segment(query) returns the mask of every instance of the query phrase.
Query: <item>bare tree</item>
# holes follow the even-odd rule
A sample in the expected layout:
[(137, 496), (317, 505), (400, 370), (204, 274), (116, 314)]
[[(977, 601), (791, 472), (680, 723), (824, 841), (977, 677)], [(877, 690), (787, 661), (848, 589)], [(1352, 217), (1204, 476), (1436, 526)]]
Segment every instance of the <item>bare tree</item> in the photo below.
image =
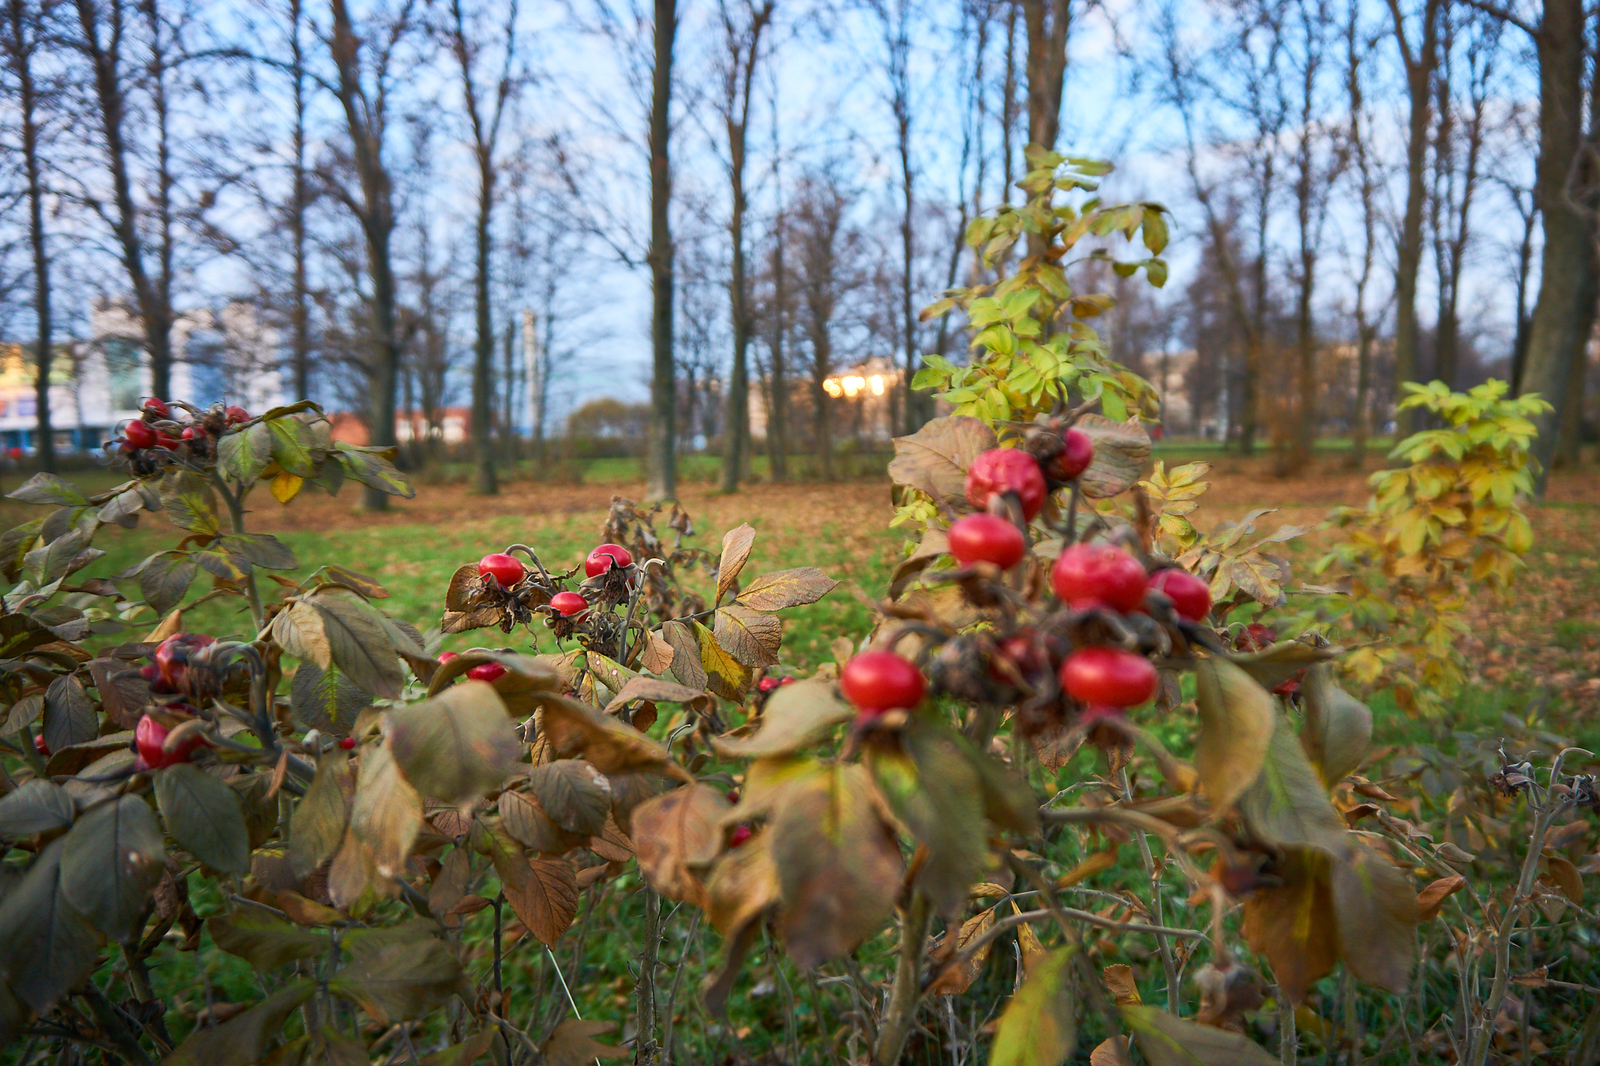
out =
[(56, 465), (50, 402), (53, 335), (50, 262), (44, 216), (45, 191), (43, 168), (44, 113), (54, 99), (53, 87), (41, 79), (35, 64), (51, 32), (57, 6), (55, 0), (8, 0), (0, 36), (0, 53), (15, 84), (19, 145), (23, 161), (28, 209), (28, 238), (32, 254), (36, 334), (35, 374), (37, 462), (41, 470), (53, 471)]
[(821, 476), (828, 481), (835, 477), (830, 399), (824, 384), (834, 372), (833, 334), (839, 302), (850, 283), (844, 260), (854, 239), (845, 232), (845, 217), (850, 201), (831, 174), (813, 174), (802, 181), (796, 193), (793, 224), (801, 325), (809, 350), (813, 446), (821, 461)]
[[(1408, 17), (1398, 0), (1388, 0), (1397, 49), (1405, 73), (1409, 105), (1406, 148), (1406, 198), (1396, 254), (1396, 297), (1395, 374), (1397, 395), (1399, 384), (1417, 377), (1420, 330), (1416, 310), (1418, 280), (1423, 250), (1423, 214), (1426, 197), (1426, 158), (1434, 78), (1439, 60), (1439, 36), (1441, 12), (1447, 0), (1422, 0), (1417, 17), (1417, 42), (1414, 50), (1407, 27)], [(1401, 412), (1402, 432), (1411, 423), (1412, 415)]]
[(729, 225), (731, 260), (729, 290), (733, 353), (728, 394), (728, 429), (724, 448), (721, 491), (735, 492), (747, 471), (749, 442), (748, 351), (753, 325), (750, 302), (744, 229), (748, 204), (745, 182), (748, 128), (754, 92), (756, 67), (762, 54), (762, 35), (773, 20), (775, 0), (762, 0), (760, 6), (745, 0), (721, 0), (718, 8), (723, 30), (722, 91), (719, 103), (726, 135), (728, 153), (727, 164), (731, 201)]
[[(397, 292), (391, 245), (396, 223), (392, 179), (385, 158), (385, 142), (390, 116), (391, 95), (400, 72), (396, 62), (401, 45), (411, 37), (414, 0), (403, 0), (394, 12), (374, 13), (359, 33), (345, 0), (330, 0), (331, 32), (327, 40), (337, 73), (335, 92), (344, 117), (356, 183), (354, 190), (335, 180), (331, 191), (355, 216), (364, 238), (371, 297), (369, 302), (371, 387), (368, 407), (370, 443), (388, 447), (396, 444), (396, 409), (401, 361), (401, 345), (396, 322)], [(379, 489), (365, 488), (362, 504), (369, 510), (387, 510), (390, 497)]]
[(152, 85), (151, 119), (156, 123), (157, 155), (154, 189), (157, 228), (155, 274), (150, 273), (141, 210), (134, 200), (133, 155), (128, 126), (134, 64), (123, 51), (130, 38), (129, 5), (122, 0), (75, 0), (81, 32), (78, 42), (92, 69), (95, 119), (110, 180), (112, 204), (108, 207), (91, 193), (85, 193), (85, 203), (110, 227), (131, 288), (150, 365), (153, 393), (164, 398), (170, 393), (172, 356), (171, 331), (175, 316), (172, 303), (172, 259), (171, 194), (174, 180), (170, 165), (166, 99), (167, 61), (158, 0), (146, 0), (143, 9), (152, 34), (148, 55), (135, 65), (146, 71)]
[(1351, 421), (1352, 445), (1346, 457), (1346, 465), (1358, 469), (1364, 464), (1367, 442), (1371, 429), (1371, 405), (1373, 348), (1383, 313), (1372, 309), (1368, 301), (1376, 265), (1380, 209), (1381, 175), (1370, 148), (1372, 123), (1364, 88), (1373, 46), (1362, 34), (1360, 0), (1350, 0), (1345, 36), (1346, 50), (1346, 82), (1350, 126), (1348, 136), (1361, 220), (1360, 257), (1355, 279), (1352, 313), (1356, 323), (1357, 373)]

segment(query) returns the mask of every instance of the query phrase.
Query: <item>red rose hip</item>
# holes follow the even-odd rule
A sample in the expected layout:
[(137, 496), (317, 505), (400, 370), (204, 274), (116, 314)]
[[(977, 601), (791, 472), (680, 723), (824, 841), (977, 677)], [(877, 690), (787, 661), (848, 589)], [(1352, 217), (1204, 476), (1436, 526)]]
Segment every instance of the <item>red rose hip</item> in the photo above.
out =
[(141, 406), (141, 410), (157, 418), (166, 419), (171, 419), (171, 410), (169, 405), (159, 398), (149, 397), (144, 400)]
[(979, 561), (989, 562), (1003, 569), (1009, 569), (1021, 561), (1027, 552), (1023, 534), (1016, 524), (1000, 516), (984, 512), (965, 516), (952, 524), (948, 532), (948, 540), (951, 554), (964, 566), (970, 566)]
[(1189, 572), (1178, 569), (1167, 569), (1158, 572), (1149, 578), (1148, 588), (1163, 594), (1171, 600), (1178, 615), (1191, 621), (1202, 621), (1211, 609), (1212, 598), (1207, 583)]
[(170, 728), (146, 714), (140, 720), (135, 729), (135, 744), (138, 755), (149, 769), (154, 770), (186, 762), (194, 751), (205, 744), (204, 738), (196, 733), (169, 751), (164, 750), (164, 745), (170, 732)]
[(910, 709), (921, 703), (927, 685), (920, 671), (908, 660), (889, 651), (867, 651), (856, 655), (845, 664), (840, 676), (840, 687), (846, 698), (863, 712), (875, 714), (894, 709)]
[(1058, 596), (1071, 607), (1079, 610), (1102, 606), (1122, 612), (1134, 611), (1143, 604), (1146, 587), (1146, 574), (1139, 561), (1122, 549), (1103, 543), (1082, 543), (1071, 546), (1061, 553), (1052, 569), (1052, 584)]
[(729, 836), (729, 848), (736, 848), (742, 846), (753, 836), (753, 832), (749, 826), (740, 824), (734, 827)]
[(500, 585), (510, 588), (522, 580), (526, 572), (524, 566), (518, 559), (503, 553), (492, 553), (482, 557), (478, 565), (479, 576), (493, 576)]
[(1147, 658), (1121, 648), (1091, 646), (1075, 651), (1062, 665), (1060, 676), (1062, 686), (1073, 698), (1091, 706), (1128, 707), (1146, 703), (1155, 696), (1160, 680), (1155, 667)]
[(1025, 519), (1030, 521), (1039, 513), (1048, 491), (1044, 476), (1037, 461), (1025, 451), (1009, 448), (995, 448), (981, 453), (967, 470), (966, 495), (969, 502), (978, 511), (988, 511), (991, 497), (1009, 491), (1016, 493)]
[(1050, 477), (1058, 481), (1070, 481), (1079, 477), (1092, 463), (1095, 452), (1093, 442), (1085, 432), (1075, 429), (1068, 429), (1064, 435), (1062, 451), (1048, 464), (1047, 471)]
[(467, 678), (491, 683), (506, 675), (507, 671), (504, 666), (496, 662), (477, 664), (466, 672)]
[(588, 606), (587, 601), (576, 592), (564, 591), (553, 596), (549, 602), (550, 607), (562, 616), (570, 618), (584, 612)]
[(624, 568), (632, 564), (632, 554), (622, 545), (607, 543), (595, 547), (585, 559), (585, 572), (587, 577), (595, 577), (608, 572), (614, 568)]
[(236, 405), (228, 405), (225, 409), (224, 415), (227, 425), (235, 425), (243, 423), (249, 420), (250, 416), (247, 410), (240, 406)]
[(125, 427), (124, 434), (126, 441), (136, 449), (143, 449), (155, 446), (158, 440), (159, 435), (156, 429), (142, 420), (134, 420)]

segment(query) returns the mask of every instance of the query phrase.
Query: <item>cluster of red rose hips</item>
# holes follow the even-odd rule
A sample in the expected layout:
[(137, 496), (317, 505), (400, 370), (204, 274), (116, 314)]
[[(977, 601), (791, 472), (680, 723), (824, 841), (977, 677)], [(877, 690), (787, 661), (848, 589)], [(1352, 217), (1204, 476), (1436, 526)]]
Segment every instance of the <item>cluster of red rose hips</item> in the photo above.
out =
[[(1164, 568), (1148, 574), (1145, 563), (1120, 546), (1102, 541), (1071, 544), (1057, 557), (1050, 574), (1052, 588), (1070, 613), (1064, 621), (1072, 634), (1072, 645), (1059, 635), (1026, 625), (991, 646), (988, 679), (1007, 687), (1030, 682), (1059, 660), (1056, 678), (1062, 691), (1085, 708), (1083, 721), (1116, 714), (1154, 699), (1160, 685), (1158, 670), (1148, 656), (1106, 639), (1108, 634), (1127, 631), (1115, 618), (1132, 613), (1154, 614), (1181, 624), (1203, 623), (1211, 609), (1211, 595), (1207, 583), (1180, 568)], [(964, 568), (983, 562), (1008, 571), (1027, 557), (1026, 523), (1039, 514), (1053, 486), (1076, 480), (1094, 460), (1093, 442), (1079, 430), (1067, 429), (1057, 449), (1031, 438), (1028, 449), (998, 448), (981, 453), (968, 468), (966, 498), (978, 512), (953, 521), (948, 532), (949, 551)], [(841, 692), (859, 709), (858, 723), (894, 709), (913, 709), (925, 696), (927, 683), (918, 667), (891, 651), (873, 650), (858, 654), (845, 664), (840, 677)], [(1004, 514), (1020, 512), (1020, 524)]]
[[(156, 696), (167, 698), (163, 709), (174, 716), (197, 717), (200, 711), (187, 700), (214, 693), (217, 689), (216, 674), (204, 663), (193, 662), (203, 650), (215, 644), (215, 638), (200, 634), (178, 633), (163, 640), (151, 654), (151, 662), (140, 669), (140, 673)], [(138, 722), (135, 731), (135, 748), (138, 755), (137, 770), (156, 770), (188, 761), (197, 749), (208, 744), (201, 733), (190, 733), (169, 747), (167, 743), (171, 728), (165, 722), (147, 713)]]
[(120, 439), (120, 451), (129, 457), (158, 448), (172, 453), (183, 448), (193, 454), (206, 454), (211, 440), (231, 427), (249, 421), (251, 415), (243, 408), (236, 405), (219, 406), (189, 422), (178, 422), (174, 418), (171, 404), (159, 398), (149, 397), (141, 403), (141, 416), (124, 424)]

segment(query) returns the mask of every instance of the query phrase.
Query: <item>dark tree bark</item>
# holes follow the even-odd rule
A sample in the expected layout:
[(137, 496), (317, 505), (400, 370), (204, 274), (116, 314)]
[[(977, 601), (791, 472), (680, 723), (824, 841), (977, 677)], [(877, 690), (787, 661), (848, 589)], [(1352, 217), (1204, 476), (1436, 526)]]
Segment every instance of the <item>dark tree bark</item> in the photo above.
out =
[(1029, 142), (1047, 151), (1055, 149), (1059, 133), (1061, 106), (1067, 60), (1067, 45), (1071, 23), (1071, 0), (1022, 0), (1027, 41), (1026, 71), (1028, 91)]
[(649, 129), (651, 235), (647, 258), (651, 273), (652, 297), (652, 375), (646, 495), (652, 502), (676, 498), (676, 372), (673, 335), (674, 249), (670, 224), (672, 181), (669, 151), (671, 127), (670, 114), (673, 58), (677, 23), (677, 0), (654, 0), (654, 58)]
[(292, 90), (294, 114), (292, 180), (292, 198), (289, 221), (292, 247), (291, 365), (294, 383), (293, 399), (311, 399), (310, 368), (310, 296), (308, 279), (307, 228), (306, 217), (310, 200), (306, 155), (307, 141), (305, 88), (307, 79), (301, 33), (303, 18), (302, 0), (290, 0), (291, 31), (290, 36)]
[(750, 306), (744, 228), (748, 205), (744, 181), (749, 120), (754, 90), (754, 74), (760, 55), (761, 35), (772, 19), (774, 0), (765, 0), (760, 8), (744, 2), (743, 24), (736, 23), (726, 4), (721, 9), (726, 50), (722, 107), (729, 154), (731, 268), (729, 285), (733, 355), (728, 397), (728, 421), (721, 482), (722, 492), (735, 492), (747, 472), (749, 460), (749, 397), (748, 350), (753, 328)]
[[(1409, 47), (1404, 15), (1397, 0), (1387, 2), (1394, 22), (1394, 31), (1406, 78), (1409, 107), (1406, 156), (1406, 198), (1397, 251), (1396, 283), (1395, 394), (1400, 395), (1400, 383), (1416, 378), (1419, 340), (1416, 300), (1423, 241), (1422, 228), (1426, 192), (1425, 167), (1433, 88), (1433, 78), (1438, 62), (1438, 37), (1440, 14), (1444, 0), (1424, 0), (1420, 16), (1420, 42), (1415, 52)], [(1414, 423), (1414, 412), (1402, 412), (1397, 416), (1403, 436)]]
[(504, 60), (492, 93), (492, 102), (481, 100), (474, 70), (485, 42), (471, 33), (461, 0), (451, 0), (448, 33), (451, 50), (458, 66), (471, 133), (478, 188), (475, 233), (475, 342), (472, 381), (472, 439), (474, 459), (474, 492), (485, 495), (498, 494), (492, 431), (494, 418), (493, 318), (490, 303), (491, 263), (491, 223), (499, 165), (495, 153), (504, 114), (516, 86), (513, 72), (516, 51), (518, 3), (512, 0), (507, 4), (505, 25), (500, 29)]
[[(93, 71), (95, 101), (113, 199), (110, 210), (97, 203), (90, 204), (110, 225), (119, 255), (128, 276), (140, 322), (150, 366), (153, 394), (165, 398), (170, 394), (172, 354), (171, 329), (175, 318), (170, 301), (170, 277), (163, 270), (153, 278), (147, 269), (145, 244), (140, 227), (140, 212), (133, 199), (126, 128), (128, 100), (124, 74), (123, 46), (125, 29), (123, 0), (111, 0), (103, 12), (96, 0), (74, 0), (82, 32), (80, 43)], [(159, 258), (170, 271), (170, 227), (167, 231), (166, 252)], [(164, 172), (157, 177), (165, 191), (171, 175)], [(155, 12), (154, 0), (150, 0), (150, 12)], [(164, 190), (158, 197), (167, 201)]]
[[(371, 89), (363, 81), (362, 46), (367, 40), (355, 30), (346, 0), (330, 0), (331, 18), (330, 48), (337, 71), (336, 91), (349, 135), (360, 194), (359, 198), (342, 189), (339, 195), (355, 216), (362, 230), (372, 291), (370, 307), (371, 329), (369, 424), (370, 444), (381, 447), (396, 446), (396, 407), (402, 349), (396, 329), (397, 290), (390, 245), (396, 224), (391, 179), (384, 157), (384, 137), (387, 119), (388, 63), (394, 45), (409, 32), (410, 0), (386, 28), (385, 46), (375, 58)], [(370, 511), (388, 510), (389, 495), (370, 487), (364, 489), (363, 504)]]
[(56, 466), (49, 391), (52, 357), (51, 277), (44, 216), (44, 186), (41, 161), (40, 88), (35, 79), (33, 59), (41, 45), (52, 5), (50, 0), (9, 0), (6, 15), (6, 35), (0, 45), (18, 85), (17, 103), (29, 214), (28, 233), (33, 262), (36, 327), (35, 378), (36, 416), (36, 459), (39, 469), (52, 473)]

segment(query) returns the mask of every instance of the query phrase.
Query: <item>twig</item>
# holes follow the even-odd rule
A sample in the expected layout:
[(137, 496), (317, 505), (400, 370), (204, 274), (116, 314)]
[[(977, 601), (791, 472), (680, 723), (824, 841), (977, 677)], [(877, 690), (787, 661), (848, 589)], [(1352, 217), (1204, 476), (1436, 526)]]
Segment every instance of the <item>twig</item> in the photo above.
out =
[[(1145, 871), (1149, 880), (1152, 895), (1153, 911), (1157, 926), (1165, 926), (1160, 876), (1145, 831), (1139, 828), (1134, 835)], [(1181, 1004), (1179, 975), (1169, 941), (1164, 933), (1156, 933), (1156, 939), (1167, 982), (1167, 1009), (1171, 1014), (1180, 1015)], [(1129, 778), (1125, 767), (1120, 770), (1120, 784), (1125, 800), (1130, 803), (1134, 801)]]
[(920, 973), (930, 915), (928, 899), (922, 892), (914, 892), (905, 918), (895, 979), (879, 1032), (874, 1057), (877, 1066), (896, 1066), (911, 1031), (920, 997)]

